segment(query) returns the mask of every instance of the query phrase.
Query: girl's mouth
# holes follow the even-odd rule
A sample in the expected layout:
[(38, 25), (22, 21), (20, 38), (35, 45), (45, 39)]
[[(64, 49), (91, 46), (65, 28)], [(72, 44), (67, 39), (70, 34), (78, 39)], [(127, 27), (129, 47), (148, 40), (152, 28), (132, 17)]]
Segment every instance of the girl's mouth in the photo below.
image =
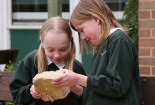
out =
[(62, 62), (62, 59), (54, 59), (54, 62), (58, 64)]

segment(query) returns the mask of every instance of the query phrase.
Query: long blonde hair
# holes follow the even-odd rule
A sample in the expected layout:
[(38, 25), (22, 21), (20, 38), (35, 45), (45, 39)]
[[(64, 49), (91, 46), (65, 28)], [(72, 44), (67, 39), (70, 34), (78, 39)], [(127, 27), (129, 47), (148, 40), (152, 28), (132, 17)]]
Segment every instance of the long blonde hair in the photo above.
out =
[[(76, 7), (75, 8), (72, 14), (70, 21), (70, 23), (73, 29), (75, 30), (74, 25), (73, 27), (72, 22), (79, 24), (81, 24), (86, 21), (90, 20), (94, 16), (100, 20), (101, 28), (102, 32), (101, 33), (101, 37), (99, 41), (96, 46), (92, 46), (96, 49), (98, 49), (104, 42), (108, 36), (111, 27), (119, 27), (123, 28), (119, 22), (118, 22), (110, 9), (106, 3), (102, 0), (80, 0), (80, 1)], [(87, 46), (86, 46), (87, 51), (89, 51), (91, 45), (90, 44), (86, 42)]]
[[(72, 33), (71, 29), (68, 23), (64, 18), (60, 17), (53, 17), (49, 19), (44, 22), (40, 31), (40, 38), (41, 42), (43, 41), (45, 37), (48, 32), (54, 30), (55, 32), (64, 33), (65, 33), (65, 36), (66, 34), (70, 42), (70, 51), (67, 58), (65, 64), (66, 62), (66, 68), (72, 70), (73, 68), (73, 64), (75, 56), (75, 44), (73, 40)], [(44, 49), (41, 44), (40, 44), (37, 56), (38, 66), (38, 72), (48, 71), (46, 70), (48, 70), (48, 66), (47, 66), (48, 64)]]

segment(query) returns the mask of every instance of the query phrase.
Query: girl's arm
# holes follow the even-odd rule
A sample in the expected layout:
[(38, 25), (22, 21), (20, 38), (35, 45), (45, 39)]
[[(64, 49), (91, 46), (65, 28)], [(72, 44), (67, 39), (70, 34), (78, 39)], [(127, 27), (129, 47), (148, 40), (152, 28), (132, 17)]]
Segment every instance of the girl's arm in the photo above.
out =
[(88, 77), (84, 75), (76, 73), (72, 71), (65, 69), (61, 69), (65, 72), (63, 76), (58, 78), (54, 79), (52, 83), (54, 84), (52, 85), (63, 87), (69, 87), (76, 86), (76, 89), (78, 86), (78, 89), (76, 90), (75, 88), (76, 92), (78, 90), (81, 88), (79, 86), (87, 87), (87, 79)]

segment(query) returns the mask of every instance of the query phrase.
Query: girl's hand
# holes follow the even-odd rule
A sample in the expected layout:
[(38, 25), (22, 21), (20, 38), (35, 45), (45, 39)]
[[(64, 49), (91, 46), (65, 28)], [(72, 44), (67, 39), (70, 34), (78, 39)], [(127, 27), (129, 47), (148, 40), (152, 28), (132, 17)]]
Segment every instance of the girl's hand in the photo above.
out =
[(42, 93), (41, 96), (41, 100), (45, 101), (45, 102), (49, 101), (53, 102), (55, 100), (53, 98), (48, 95), (44, 93)]
[(64, 71), (64, 75), (60, 77), (53, 80), (52, 82), (54, 86), (63, 87), (72, 87), (76, 85), (77, 85), (78, 79), (77, 74), (70, 70), (65, 69), (61, 69)]
[(44, 101), (49, 101), (53, 102), (55, 100), (53, 98), (48, 95), (47, 95), (44, 93), (40, 93), (40, 94), (35, 91), (35, 88), (33, 84), (30, 89), (30, 92), (33, 98), (38, 99), (40, 99)]
[(35, 91), (35, 88), (33, 84), (30, 89), (30, 92), (33, 98), (38, 99), (42, 98), (41, 97), (41, 95)]
[(75, 85), (75, 86), (70, 87), (70, 91), (71, 91), (77, 95), (80, 96), (83, 94), (83, 87), (79, 85)]

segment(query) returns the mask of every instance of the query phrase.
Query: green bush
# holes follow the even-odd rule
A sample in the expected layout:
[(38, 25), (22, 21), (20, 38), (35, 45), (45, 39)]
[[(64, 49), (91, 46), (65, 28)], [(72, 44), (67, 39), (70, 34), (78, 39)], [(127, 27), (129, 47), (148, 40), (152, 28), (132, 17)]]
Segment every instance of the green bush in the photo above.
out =
[(15, 105), (14, 102), (6, 102), (5, 105)]
[(10, 60), (8, 65), (7, 63), (5, 70), (3, 71), (7, 71), (10, 72), (15, 71), (14, 68), (14, 62), (13, 64)]
[(128, 33), (129, 37), (130, 36), (137, 46), (138, 48), (138, 0), (128, 0), (128, 1), (125, 6), (124, 13), (124, 15), (123, 26), (129, 30)]

